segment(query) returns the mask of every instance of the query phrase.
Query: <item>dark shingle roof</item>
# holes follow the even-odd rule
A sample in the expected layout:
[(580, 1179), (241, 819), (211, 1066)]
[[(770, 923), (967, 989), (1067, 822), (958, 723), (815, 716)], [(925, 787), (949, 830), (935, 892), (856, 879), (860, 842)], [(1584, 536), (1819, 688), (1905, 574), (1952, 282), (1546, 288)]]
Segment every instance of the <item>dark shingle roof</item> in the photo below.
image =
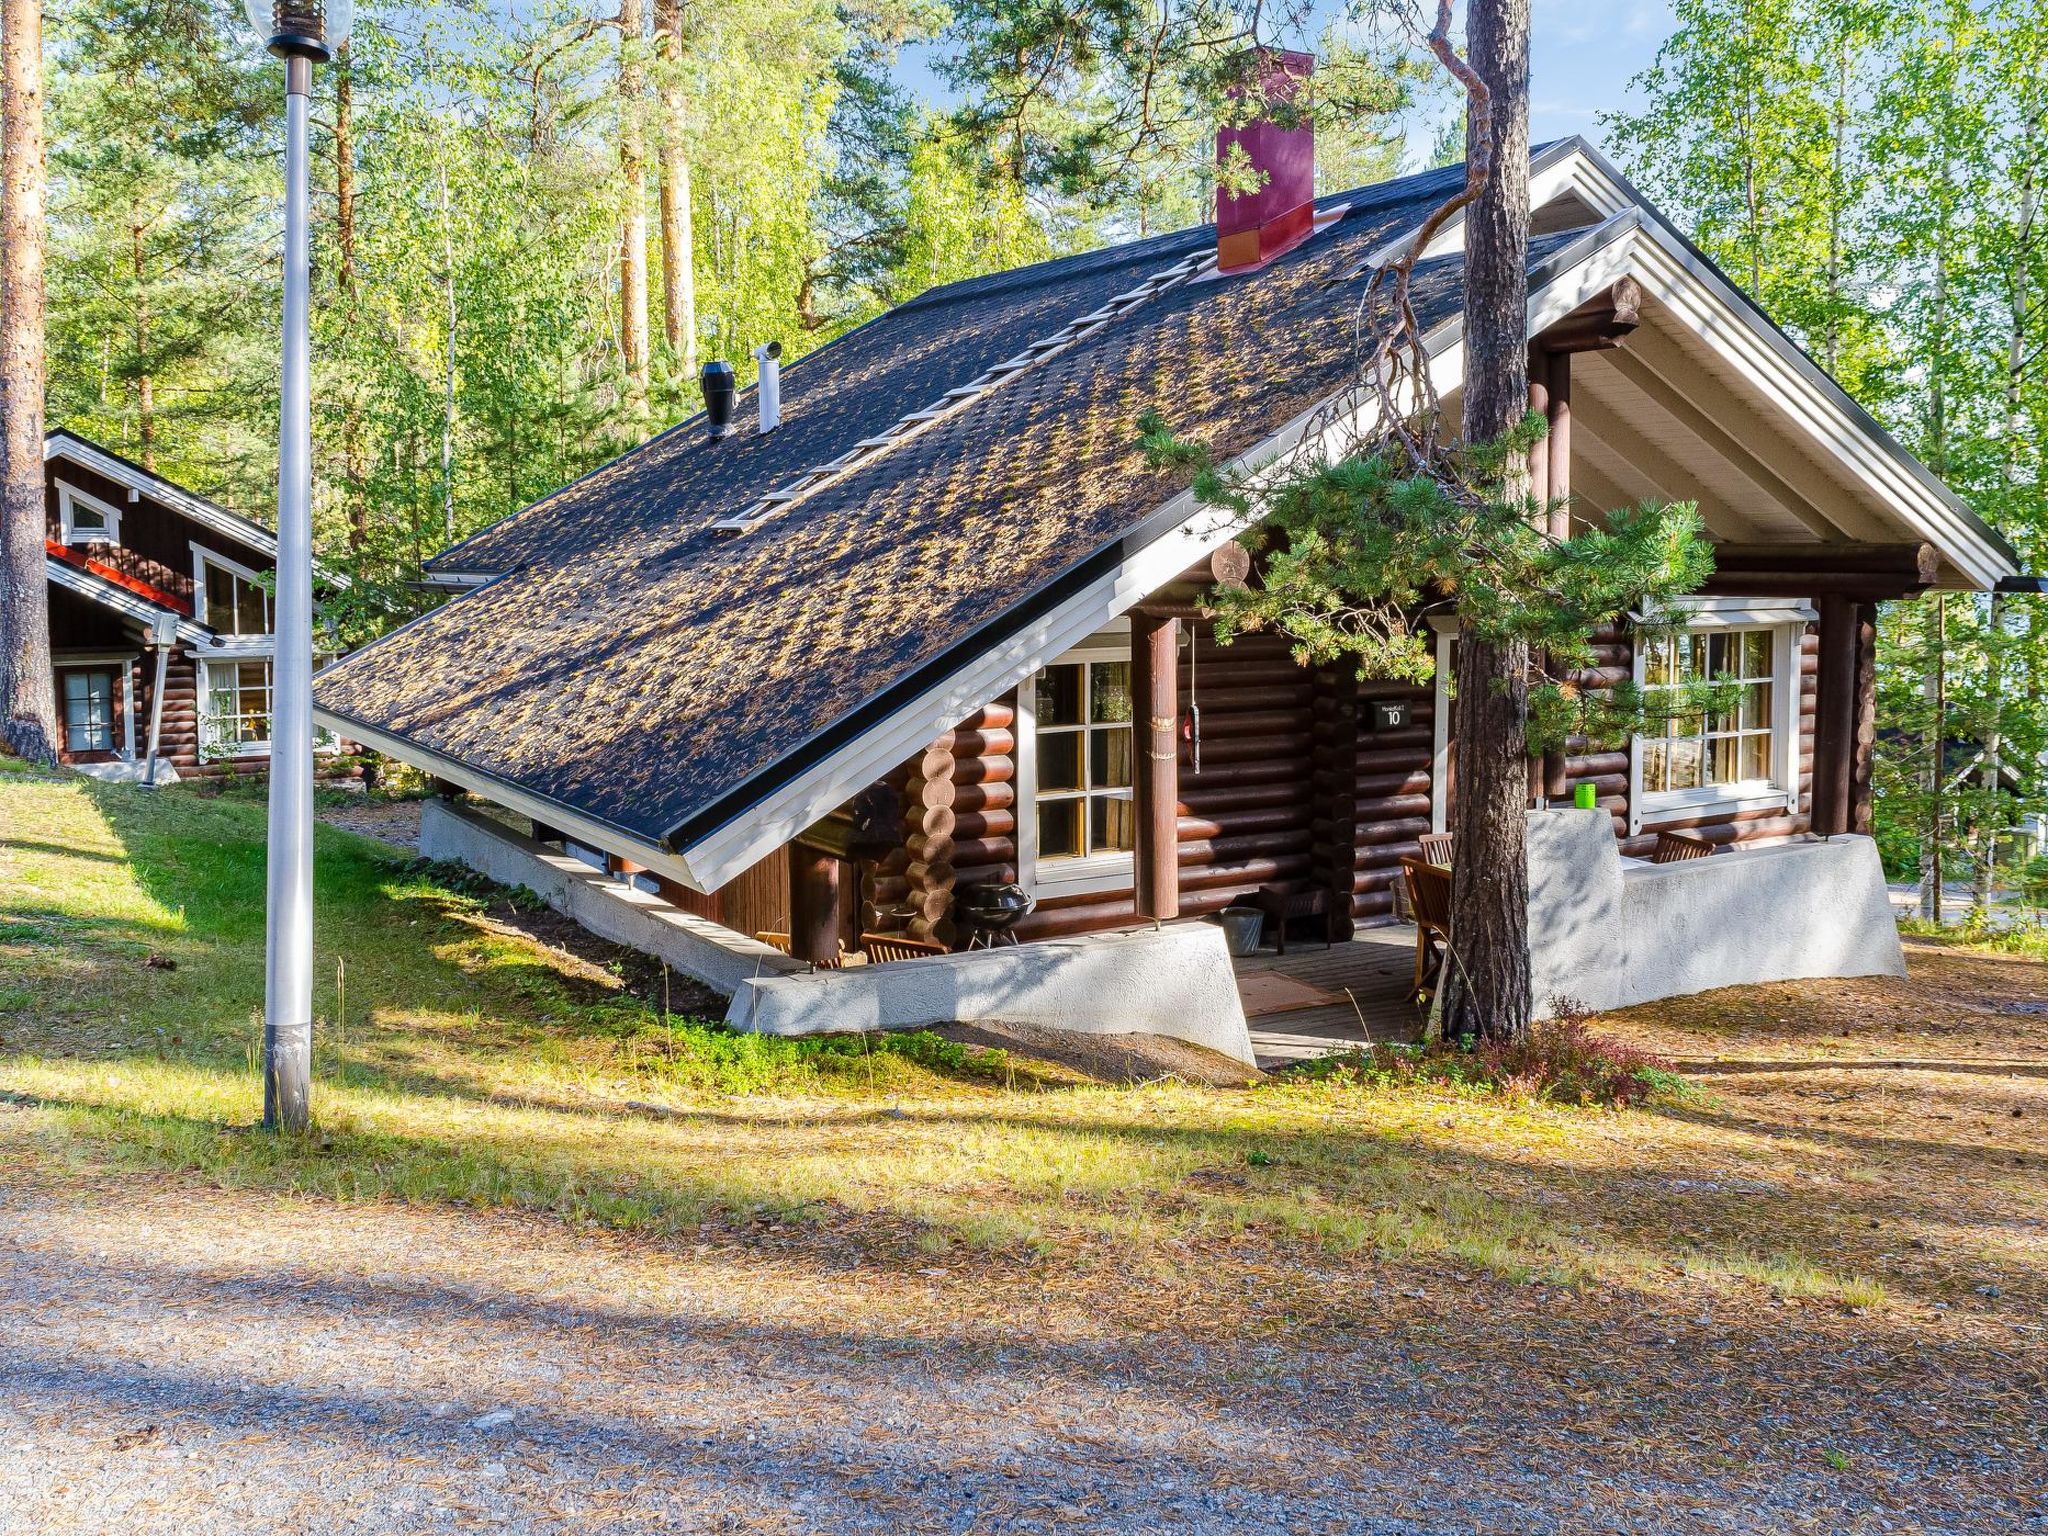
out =
[[(1453, 168), (1350, 194), (1350, 214), (1260, 275), (1172, 287), (1089, 338), (1011, 377), (919, 435), (873, 457), (741, 537), (712, 533), (710, 525), (801, 470), (824, 461), (1211, 240), (1206, 229), (941, 289), (864, 326), (785, 371), (785, 428), (710, 445), (697, 428), (680, 428), (449, 552), (447, 569), (508, 569), (510, 574), (387, 637), (324, 674), (316, 693), (324, 710), (417, 744), (656, 844), (685, 826), (693, 836), (737, 814), (793, 771), (808, 746), (882, 712), (935, 668), (986, 643), (1078, 568), (1102, 559), (1181, 486), (1145, 464), (1136, 423), (1149, 408), (1228, 457), (1252, 447), (1343, 385), (1353, 366), (1353, 319), (1366, 255), (1416, 221), (1461, 172)], [(1448, 257), (1417, 275), (1425, 325), (1457, 311), (1460, 263)]]

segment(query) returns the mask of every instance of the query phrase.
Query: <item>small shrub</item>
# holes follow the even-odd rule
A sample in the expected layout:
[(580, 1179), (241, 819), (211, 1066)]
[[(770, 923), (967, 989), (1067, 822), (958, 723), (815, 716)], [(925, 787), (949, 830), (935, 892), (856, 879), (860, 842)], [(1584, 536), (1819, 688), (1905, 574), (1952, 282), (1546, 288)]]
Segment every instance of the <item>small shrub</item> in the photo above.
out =
[(1534, 1024), (1525, 1039), (1511, 1043), (1481, 1041), (1469, 1047), (1442, 1045), (1420, 1048), (1386, 1044), (1310, 1062), (1289, 1075), (1297, 1080), (1355, 1082), (1376, 1088), (1425, 1084), (1460, 1095), (1496, 1094), (1565, 1105), (1629, 1107), (1659, 1095), (1682, 1098), (1696, 1093), (1664, 1060), (1643, 1049), (1594, 1033), (1576, 1011), (1565, 1009), (1555, 1018)]

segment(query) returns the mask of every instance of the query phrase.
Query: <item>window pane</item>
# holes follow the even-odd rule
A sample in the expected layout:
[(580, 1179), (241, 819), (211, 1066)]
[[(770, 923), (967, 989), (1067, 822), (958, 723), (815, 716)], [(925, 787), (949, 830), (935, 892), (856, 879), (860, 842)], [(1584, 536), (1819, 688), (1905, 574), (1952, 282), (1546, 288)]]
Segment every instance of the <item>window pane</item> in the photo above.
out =
[(1770, 736), (1766, 733), (1746, 735), (1743, 739), (1743, 758), (1742, 775), (1744, 779), (1754, 781), (1768, 780), (1771, 775), (1770, 750)]
[(1709, 676), (1716, 676), (1737, 670), (1739, 662), (1735, 654), (1737, 648), (1732, 636), (1725, 634), (1714, 634), (1707, 637), (1708, 654), (1707, 667)]
[(235, 578), (232, 572), (209, 562), (205, 564), (206, 621), (217, 630), (231, 633), (235, 617)]
[(1772, 636), (1768, 631), (1755, 630), (1744, 633), (1742, 671), (1745, 678), (1768, 678), (1773, 673)]
[(1132, 800), (1119, 797), (1098, 796), (1090, 798), (1091, 818), (1091, 852), (1128, 851), (1134, 849), (1134, 810)]
[(1767, 729), (1773, 724), (1772, 715), (1773, 687), (1767, 680), (1745, 688), (1741, 714), (1741, 726), (1747, 730)]
[(112, 718), (113, 681), (111, 673), (99, 672), (90, 673), (71, 672), (64, 674), (65, 730), (67, 751), (111, 751), (113, 747)]
[(1044, 859), (1074, 857), (1082, 853), (1082, 799), (1059, 801), (1041, 801), (1038, 808), (1039, 858)]
[(1038, 676), (1035, 707), (1035, 722), (1039, 727), (1078, 725), (1082, 723), (1081, 697), (1083, 669), (1078, 663), (1047, 668)]
[(1038, 789), (1042, 792), (1058, 792), (1079, 790), (1083, 787), (1081, 754), (1084, 732), (1040, 733), (1037, 737), (1038, 767)]
[(1666, 743), (1661, 739), (1643, 741), (1643, 789), (1647, 792), (1661, 791), (1669, 788), (1668, 773), (1668, 751)]
[(1133, 731), (1128, 727), (1095, 730), (1091, 734), (1090, 788), (1129, 788), (1133, 782)]
[(1645, 642), (1644, 659), (1644, 681), (1646, 686), (1660, 686), (1670, 683), (1669, 638), (1660, 638)]
[(1669, 747), (1668, 788), (1676, 790), (1700, 787), (1704, 754), (1702, 742), (1694, 740), (1673, 740)]
[(1091, 665), (1091, 702), (1090, 721), (1097, 724), (1129, 722), (1132, 718), (1128, 662), (1105, 662)]
[(235, 632), (244, 635), (258, 635), (268, 633), (270, 628), (267, 610), (267, 594), (260, 585), (238, 579), (235, 615)]
[(1713, 738), (1709, 744), (1708, 783), (1717, 785), (1737, 783), (1742, 776), (1740, 760), (1740, 738), (1730, 737)]

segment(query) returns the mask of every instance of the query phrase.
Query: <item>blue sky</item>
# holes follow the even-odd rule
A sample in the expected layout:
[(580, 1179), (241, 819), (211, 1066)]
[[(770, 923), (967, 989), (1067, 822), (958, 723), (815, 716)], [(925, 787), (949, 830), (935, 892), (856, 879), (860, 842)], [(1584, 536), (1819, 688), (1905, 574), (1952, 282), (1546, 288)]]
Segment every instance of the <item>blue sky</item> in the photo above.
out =
[[(1670, 0), (1532, 0), (1531, 137), (1537, 142), (1577, 134), (1599, 138), (1597, 114), (1632, 103), (1626, 83), (1647, 67), (1674, 24)], [(900, 63), (907, 84), (930, 104), (944, 102), (944, 87), (933, 75), (921, 50), (911, 49)], [(1437, 125), (1448, 113), (1448, 97), (1419, 114), (1410, 139), (1420, 151), (1427, 149)]]

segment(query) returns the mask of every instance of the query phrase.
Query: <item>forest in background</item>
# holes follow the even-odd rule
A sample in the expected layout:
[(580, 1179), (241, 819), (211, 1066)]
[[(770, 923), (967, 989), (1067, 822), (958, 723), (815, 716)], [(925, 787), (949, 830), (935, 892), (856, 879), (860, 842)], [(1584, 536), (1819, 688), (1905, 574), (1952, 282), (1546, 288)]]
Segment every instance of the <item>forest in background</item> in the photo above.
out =
[[(1214, 191), (1210, 152), (1229, 61), (1248, 41), (1243, 14), (1227, 4), (1051, 10), (1013, 0), (624, 0), (601, 16), (552, 0), (522, 12), (438, 1), (365, 10), (344, 56), (315, 76), (316, 524), (322, 555), (357, 577), (355, 605), (338, 615), (353, 639), (421, 600), (405, 584), (431, 554), (692, 413), (698, 362), (719, 355), (750, 375), (752, 346), (775, 339), (796, 356), (931, 285), (1205, 220)], [(2040, 227), (2043, 0), (1679, 0), (1676, 32), (1638, 88), (1638, 109), (1603, 120), (1604, 147), (1828, 369), (2042, 569), (2043, 284), (2048, 274)], [(49, 418), (264, 520), (274, 492), (280, 103), (277, 73), (233, 13), (200, 0), (79, 0), (50, 14)], [(2048, 726), (2041, 599), (1948, 597), (1887, 605), (1882, 628), (1879, 831), (1895, 871), (1944, 847), (1950, 876), (1987, 873), (1991, 837), (2038, 800)], [(1420, 71), (1380, 4), (1264, 14), (1260, 40), (1313, 44), (1319, 55), (1319, 179), (1326, 189), (1362, 184), (1444, 154), (1400, 134)], [(950, 89), (943, 111), (918, 102), (898, 81), (908, 47), (922, 48)]]

